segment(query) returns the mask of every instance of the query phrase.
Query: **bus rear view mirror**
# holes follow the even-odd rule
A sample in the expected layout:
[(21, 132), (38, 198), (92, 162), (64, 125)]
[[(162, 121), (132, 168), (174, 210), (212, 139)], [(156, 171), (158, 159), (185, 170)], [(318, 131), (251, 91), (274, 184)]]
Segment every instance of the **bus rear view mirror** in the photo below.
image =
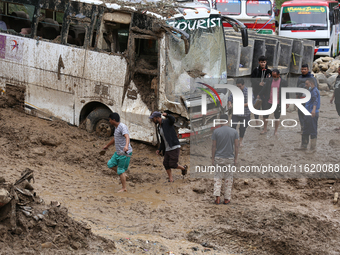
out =
[(221, 16), (223, 21), (227, 22), (232, 25), (233, 29), (238, 32), (239, 30), (241, 31), (242, 41), (243, 47), (247, 47), (248, 45), (248, 36), (247, 27), (241, 22), (235, 19), (228, 16), (223, 15)]
[(247, 47), (248, 45), (248, 35), (247, 28), (242, 28), (241, 31), (242, 41), (243, 47)]

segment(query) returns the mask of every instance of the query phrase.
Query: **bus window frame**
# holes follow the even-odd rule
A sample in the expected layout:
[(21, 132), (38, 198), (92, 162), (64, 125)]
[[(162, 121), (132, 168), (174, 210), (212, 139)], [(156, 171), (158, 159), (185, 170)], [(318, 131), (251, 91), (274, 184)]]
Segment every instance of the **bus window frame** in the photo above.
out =
[[(235, 15), (233, 16), (241, 15), (242, 11), (242, 0), (238, 0), (239, 4), (239, 12), (237, 13), (230, 13), (218, 10), (221, 12), (221, 14), (226, 15)], [(224, 2), (217, 2), (216, 0), (215, 6), (216, 4), (216, 8), (218, 11), (217, 3), (222, 4), (228, 4)]]
[(3, 5), (3, 9), (5, 10), (5, 14), (8, 15), (8, 6), (9, 4), (22, 5), (27, 5), (34, 6), (34, 10), (31, 22), (31, 34), (28, 35), (15, 32), (12, 31), (12, 29), (5, 31), (1, 31), (1, 33), (5, 33), (18, 36), (30, 38), (35, 38), (36, 36), (36, 30), (38, 17), (40, 9), (40, 8), (39, 4), (40, 0), (22, 0), (18, 1), (12, 0), (7, 0), (1, 2)]
[[(273, 13), (273, 9), (272, 2), (269, 0), (246, 0), (245, 6), (246, 6), (245, 10), (245, 14), (248, 16), (256, 16), (271, 17), (272, 13)], [(271, 14), (267, 13), (269, 14), (260, 14), (252, 15), (252, 13), (248, 14), (248, 2), (255, 2), (255, 1), (259, 2), (261, 1), (266, 2), (270, 2), (271, 10)]]
[[(69, 46), (87, 49), (91, 48), (95, 28), (94, 28), (97, 24), (97, 20), (102, 18), (102, 14), (104, 11), (105, 7), (86, 3), (80, 2), (74, 2), (70, 1), (67, 5), (65, 11), (63, 22), (61, 37), (61, 44)], [(85, 31), (84, 42), (82, 46), (78, 46), (74, 44), (67, 43), (68, 34), (69, 32), (70, 26), (72, 22), (78, 25), (84, 25)], [(83, 17), (76, 16), (79, 14), (85, 16)], [(98, 32), (100, 25), (99, 23), (99, 27), (96, 28)], [(96, 49), (97, 40), (95, 43), (95, 47)], [(75, 10), (77, 14), (73, 15)]]

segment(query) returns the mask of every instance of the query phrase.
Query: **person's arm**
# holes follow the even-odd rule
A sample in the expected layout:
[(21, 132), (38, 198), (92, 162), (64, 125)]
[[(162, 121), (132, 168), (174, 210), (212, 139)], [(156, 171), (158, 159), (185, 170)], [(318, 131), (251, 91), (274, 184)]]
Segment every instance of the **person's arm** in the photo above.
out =
[(331, 105), (332, 104), (334, 100), (335, 96), (335, 88), (334, 91), (331, 99), (330, 100)]
[(167, 118), (170, 122), (170, 125), (173, 125), (175, 122), (175, 117), (172, 116), (172, 115), (165, 113), (163, 113), (163, 116)]
[(228, 108), (231, 108), (232, 107), (233, 99), (233, 95), (231, 94), (228, 98)]
[(212, 165), (214, 165), (214, 162), (216, 150), (216, 140), (212, 140)]
[(113, 136), (113, 138), (107, 145), (102, 148), (105, 150), (106, 150), (112, 145), (115, 143), (115, 139)]
[(234, 147), (235, 152), (234, 159), (234, 164), (235, 166), (237, 165), (238, 155), (239, 145), (239, 141), (240, 140), (236, 139), (234, 141), (234, 145), (235, 149)]
[(313, 109), (311, 113), (311, 114), (314, 119), (316, 112), (316, 108), (318, 104), (318, 96), (316, 92), (315, 91), (316, 87), (314, 90), (314, 92), (311, 99), (313, 103)]
[(124, 148), (123, 149), (124, 152), (127, 152), (128, 150), (129, 145), (130, 141), (129, 134), (125, 134), (124, 136), (126, 139), (126, 143)]
[(268, 82), (266, 82), (264, 86), (262, 88), (257, 97), (259, 99), (264, 95), (266, 90), (267, 90), (268, 84)]
[(313, 109), (311, 113), (311, 114), (314, 119), (316, 112), (316, 105), (313, 105)]

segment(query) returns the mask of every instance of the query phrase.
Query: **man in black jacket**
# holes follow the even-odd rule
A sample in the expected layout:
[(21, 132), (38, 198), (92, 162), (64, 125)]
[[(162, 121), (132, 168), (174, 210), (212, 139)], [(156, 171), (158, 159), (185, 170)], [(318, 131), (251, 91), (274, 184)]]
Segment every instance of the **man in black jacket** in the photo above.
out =
[[(275, 128), (274, 135), (278, 135), (277, 134), (278, 127), (280, 122), (279, 121), (281, 113), (281, 91), (282, 87), (288, 87), (288, 83), (284, 79), (280, 78), (280, 72), (277, 68), (272, 71), (272, 78), (267, 80), (266, 83), (263, 88), (260, 92), (258, 96), (258, 98), (264, 98), (263, 105), (263, 110), (267, 110), (271, 108), (273, 103), (274, 103), (274, 98), (276, 95), (277, 101), (277, 105), (276, 109), (274, 113), (275, 121)], [(267, 133), (267, 127), (268, 123), (267, 118), (268, 120), (269, 115), (265, 115), (263, 116), (264, 122), (264, 128), (262, 132), (259, 134), (263, 134)], [(277, 95), (273, 94), (273, 88), (277, 88)], [(287, 98), (289, 98), (289, 94), (287, 94)], [(289, 106), (290, 105), (285, 106), (288, 108)]]
[(161, 136), (161, 143), (159, 148), (156, 152), (156, 154), (160, 154), (164, 155), (163, 164), (166, 170), (169, 177), (169, 182), (173, 182), (172, 171), (171, 173), (171, 168), (178, 169), (182, 169), (182, 175), (186, 175), (188, 166), (182, 166), (178, 164), (179, 155), (180, 151), (180, 145), (175, 128), (174, 129), (175, 118), (171, 115), (163, 112), (163, 115), (167, 119), (162, 119), (162, 114), (160, 112), (154, 111), (149, 118), (156, 124), (158, 124), (157, 128)]
[[(264, 56), (260, 56), (259, 59), (259, 66), (254, 69), (251, 74), (251, 86), (253, 90), (253, 98), (256, 99), (258, 94), (262, 89), (265, 84), (266, 78), (272, 77), (271, 76), (272, 71), (267, 67), (267, 58)], [(254, 114), (255, 119), (259, 119), (259, 116)], [(256, 121), (256, 125), (258, 126), (260, 121)], [(262, 100), (263, 103), (263, 98), (257, 98)], [(264, 107), (261, 105), (260, 109)]]

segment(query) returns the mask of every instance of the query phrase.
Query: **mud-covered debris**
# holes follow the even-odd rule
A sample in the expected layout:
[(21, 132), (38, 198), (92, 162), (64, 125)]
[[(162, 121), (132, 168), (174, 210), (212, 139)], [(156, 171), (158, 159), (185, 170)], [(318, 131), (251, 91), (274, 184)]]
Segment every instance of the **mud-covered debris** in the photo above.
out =
[[(46, 205), (38, 198), (30, 181), (34, 179), (33, 174), (33, 170), (27, 169), (22, 172), (20, 178), (13, 184), (0, 183), (0, 247), (1, 253), (8, 254), (19, 254), (24, 250), (28, 253), (39, 253), (39, 249), (53, 249), (58, 250), (59, 254), (67, 254), (71, 250), (76, 250), (82, 253), (86, 252), (93, 253), (97, 252), (97, 245), (103, 252), (112, 254), (115, 248), (114, 242), (95, 235), (90, 231), (92, 229), (86, 224), (75, 221), (69, 217), (67, 208), (61, 207), (59, 202), (53, 200), (51, 205)], [(29, 186), (32, 189), (25, 189)]]
[[(121, 10), (128, 9), (126, 10), (131, 10), (131, 8), (133, 8), (140, 12), (141, 12), (146, 15), (148, 15), (147, 11), (148, 12), (154, 13), (162, 16), (167, 18), (179, 13), (178, 9), (181, 5), (176, 1), (170, 0), (146, 1), (131, 1), (111, 0), (103, 0), (103, 2), (108, 3), (115, 3), (119, 5), (121, 5)], [(128, 7), (129, 8), (124, 8), (124, 7)]]

